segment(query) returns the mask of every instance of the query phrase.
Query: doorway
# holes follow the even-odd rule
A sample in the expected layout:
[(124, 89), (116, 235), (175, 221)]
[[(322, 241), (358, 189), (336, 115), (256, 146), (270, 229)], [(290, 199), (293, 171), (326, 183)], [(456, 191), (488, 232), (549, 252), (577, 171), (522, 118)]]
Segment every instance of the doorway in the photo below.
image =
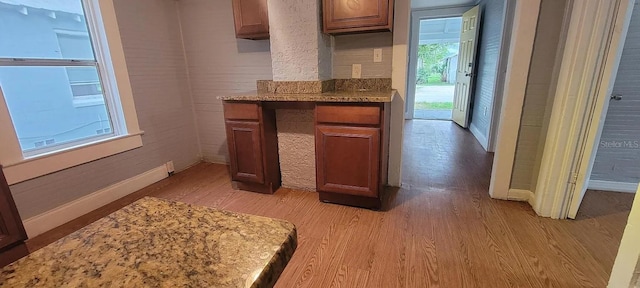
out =
[(429, 120), (452, 120), (453, 103), (459, 56), (460, 37), (462, 21), (462, 17), (448, 17), (446, 18), (424, 19), (419, 21), (418, 33), (419, 37), (417, 49), (417, 64), (413, 118)]
[[(640, 179), (640, 126), (637, 125), (640, 121), (640, 92), (638, 88), (637, 77), (640, 73), (637, 59), (640, 59), (640, 1), (636, 1), (632, 9), (629, 23), (617, 70), (610, 81), (613, 85), (611, 91), (601, 115), (595, 116), (603, 122), (595, 138), (595, 154), (591, 157), (583, 155), (588, 163), (587, 183), (583, 185), (572, 200), (569, 209), (569, 218), (578, 218), (581, 213), (594, 203), (593, 194), (603, 194), (625, 206), (630, 206), (625, 211), (629, 211), (634, 195), (624, 195), (637, 192)], [(613, 209), (612, 213), (622, 209)]]

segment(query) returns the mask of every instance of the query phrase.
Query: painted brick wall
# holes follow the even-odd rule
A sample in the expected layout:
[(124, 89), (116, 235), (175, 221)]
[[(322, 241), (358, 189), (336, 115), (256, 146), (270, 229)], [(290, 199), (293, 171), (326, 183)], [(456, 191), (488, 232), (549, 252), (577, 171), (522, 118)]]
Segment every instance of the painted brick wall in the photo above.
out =
[(276, 111), (276, 118), (278, 134), (278, 143), (282, 184), (283, 187), (310, 190), (314, 191), (316, 187), (315, 138), (314, 115), (313, 110), (297, 110), (283, 109)]
[(12, 193), (21, 216), (24, 220), (42, 213), (86, 195), (164, 164), (173, 159), (176, 169), (181, 170), (199, 161), (198, 145), (187, 78), (187, 73), (183, 54), (175, 0), (115, 0), (115, 6), (137, 112), (141, 129), (145, 131), (143, 138), (144, 147), (116, 155), (11, 186)]
[[(480, 138), (488, 139), (489, 128), (491, 120), (491, 114), (493, 107), (493, 103), (495, 96), (495, 86), (499, 59), (502, 39), (502, 33), (504, 22), (504, 16), (505, 0), (484, 0), (480, 2), (482, 9), (482, 23), (479, 46), (478, 57), (478, 68), (474, 94), (474, 99), (471, 123), (472, 128), (481, 134)], [(485, 114), (485, 108), (488, 113)]]
[(320, 31), (320, 1), (316, 0), (268, 0), (270, 39), (272, 52), (273, 81), (305, 81), (326, 80), (331, 78), (331, 44), (329, 36), (323, 35)]
[(617, 182), (636, 183), (640, 182), (640, 80), (640, 31), (640, 3), (636, 1), (624, 47), (621, 61), (614, 86), (613, 93), (623, 95), (623, 100), (610, 102), (592, 172), (591, 179)]
[(252, 40), (236, 39), (235, 35), (232, 6), (230, 1), (190, 0), (182, 0), (177, 2), (179, 7), (179, 12), (184, 38), (184, 45), (187, 61), (194, 104), (203, 156), (207, 161), (219, 163), (228, 163), (228, 151), (224, 123), (222, 104), (216, 97), (233, 93), (256, 90), (256, 80), (272, 80), (272, 70), (269, 40)]

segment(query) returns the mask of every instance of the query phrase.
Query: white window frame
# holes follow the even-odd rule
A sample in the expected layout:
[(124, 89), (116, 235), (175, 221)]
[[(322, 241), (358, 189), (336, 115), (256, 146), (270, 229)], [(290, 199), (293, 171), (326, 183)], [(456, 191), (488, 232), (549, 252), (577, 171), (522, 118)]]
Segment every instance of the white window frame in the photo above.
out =
[(114, 8), (113, 0), (82, 0), (92, 41), (104, 91), (106, 96), (105, 101), (109, 110), (114, 133), (111, 137), (103, 138), (97, 138), (93, 141), (67, 147), (63, 146), (57, 150), (32, 156), (24, 156), (17, 137), (1, 87), (0, 88), (0, 139), (0, 162), (3, 166), (3, 170), (10, 185), (38, 177), (137, 148), (142, 146), (142, 131), (139, 126), (118, 25)]

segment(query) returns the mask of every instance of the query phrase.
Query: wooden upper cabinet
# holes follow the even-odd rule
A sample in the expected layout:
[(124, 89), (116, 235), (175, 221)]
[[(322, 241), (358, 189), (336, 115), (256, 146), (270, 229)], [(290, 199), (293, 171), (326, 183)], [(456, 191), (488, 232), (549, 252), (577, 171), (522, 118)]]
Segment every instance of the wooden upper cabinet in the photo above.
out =
[(237, 38), (248, 39), (269, 39), (269, 20), (268, 15), (267, 0), (232, 0), (234, 16), (236, 36)]
[(323, 0), (323, 32), (327, 34), (341, 34), (359, 32), (392, 31), (393, 22), (393, 0)]

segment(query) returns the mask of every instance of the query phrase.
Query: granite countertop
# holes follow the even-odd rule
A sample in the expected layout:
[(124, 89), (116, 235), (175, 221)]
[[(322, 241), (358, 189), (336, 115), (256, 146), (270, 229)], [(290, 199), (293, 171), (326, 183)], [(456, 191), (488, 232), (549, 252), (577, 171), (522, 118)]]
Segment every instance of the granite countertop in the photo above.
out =
[(255, 91), (244, 93), (218, 97), (219, 100), (228, 101), (252, 101), (293, 102), (379, 102), (391, 102), (397, 93), (396, 89), (387, 91), (342, 91), (336, 92), (314, 93), (309, 94), (305, 93), (293, 93), (289, 94), (281, 93), (263, 93)]
[(65, 237), (0, 270), (0, 286), (10, 287), (272, 287), (295, 251), (297, 243), (296, 227), (291, 223), (281, 220), (241, 214), (146, 197)]

